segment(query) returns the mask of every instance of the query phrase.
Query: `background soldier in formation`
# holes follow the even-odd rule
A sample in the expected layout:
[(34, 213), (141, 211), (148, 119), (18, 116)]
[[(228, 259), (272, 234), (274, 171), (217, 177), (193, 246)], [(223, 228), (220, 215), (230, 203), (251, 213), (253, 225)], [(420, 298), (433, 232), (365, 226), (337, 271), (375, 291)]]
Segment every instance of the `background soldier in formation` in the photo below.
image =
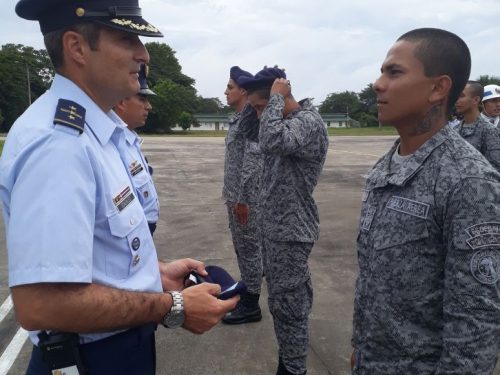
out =
[(482, 116), (488, 121), (496, 128), (498, 129), (500, 121), (500, 86), (492, 84), (484, 87), (483, 105), (483, 109)]
[(389, 51), (381, 69), (382, 73), (373, 86), (376, 94), (381, 124), (394, 126), (401, 137), (367, 175), (366, 188), (363, 195), (358, 242), (358, 256), (360, 272), (356, 285), (353, 336), (353, 375), (389, 375), (413, 374), (426, 375), (463, 374), (487, 375), (493, 372), (499, 352), (500, 340), (500, 298), (498, 281), (500, 276), (500, 201), (500, 176), (485, 158), (446, 124), (448, 114), (467, 83), (471, 62), (467, 45), (454, 34), (439, 29), (417, 29), (404, 34)]
[[(124, 132), (126, 141), (124, 158), (133, 182), (136, 194), (143, 208), (150, 231), (152, 236), (156, 228), (159, 217), (159, 204), (157, 192), (152, 177), (153, 168), (149, 166), (146, 157), (141, 153), (141, 146), (142, 141), (134, 130), (140, 127), (144, 126), (148, 115), (152, 107), (148, 99), (151, 96), (157, 96), (154, 92), (150, 90), (146, 79), (147, 75), (146, 71), (148, 67), (146, 64), (141, 64), (139, 75), (140, 90), (138, 94), (122, 100), (114, 107), (114, 111), (123, 121), (126, 128)], [(136, 242), (135, 246), (141, 245)]]
[(230, 76), (225, 93), (228, 103), (236, 112), (229, 120), (229, 128), (226, 138), (226, 145), (224, 171), (224, 182), (222, 197), (226, 202), (228, 211), (229, 225), (241, 275), (247, 286), (248, 292), (242, 296), (236, 308), (232, 310), (222, 319), (225, 324), (240, 324), (260, 321), (262, 317), (259, 301), (261, 289), (263, 269), (259, 230), (257, 223), (257, 217), (258, 207), (257, 202), (260, 177), (262, 173), (263, 156), (260, 150), (258, 143), (248, 140), (241, 124), (241, 113), (247, 101), (247, 92), (237, 84), (237, 78), (254, 76), (236, 66), (230, 69)]
[(483, 97), (483, 88), (481, 84), (475, 81), (468, 81), (455, 106), (458, 113), (462, 115), (463, 119), (455, 130), (485, 157), (497, 171), (500, 171), (500, 135), (491, 123), (486, 120), (480, 115), (479, 106)]
[[(239, 77), (238, 84), (248, 91), (248, 99), (254, 111), (248, 108), (242, 115), (244, 122), (256, 114), (260, 121), (258, 137), (260, 147), (265, 156), (259, 196), (259, 223), (261, 227), (265, 271), (269, 297), (269, 308), (274, 320), (274, 325), (279, 347), (279, 365), (277, 374), (305, 374), (307, 369), (306, 365), (308, 345), (308, 317), (311, 311), (313, 299), (313, 292), (308, 263), (308, 258), (319, 233), (319, 218), (317, 206), (312, 196), (324, 164), (329, 142), (327, 132), (321, 117), (309, 99), (298, 102), (293, 97), (284, 72), (276, 68), (266, 68), (257, 73), (255, 77)], [(254, 137), (258, 134), (253, 131), (250, 137)]]

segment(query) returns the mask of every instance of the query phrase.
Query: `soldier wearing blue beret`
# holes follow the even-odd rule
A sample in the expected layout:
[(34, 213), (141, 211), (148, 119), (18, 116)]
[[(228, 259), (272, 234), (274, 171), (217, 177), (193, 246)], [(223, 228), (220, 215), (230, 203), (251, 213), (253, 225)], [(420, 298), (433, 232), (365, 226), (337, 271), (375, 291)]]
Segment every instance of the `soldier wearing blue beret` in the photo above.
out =
[(242, 111), (247, 102), (247, 91), (236, 84), (240, 77), (253, 77), (253, 75), (234, 65), (230, 70), (230, 77), (225, 92), (227, 103), (237, 112), (229, 118), (229, 128), (226, 138), (225, 160), (224, 167), (224, 182), (222, 197), (226, 202), (228, 211), (229, 225), (240, 271), (242, 278), (246, 283), (248, 290), (246, 294), (242, 296), (236, 308), (228, 313), (222, 321), (227, 324), (240, 324), (260, 321), (262, 317), (259, 301), (260, 296), (263, 270), (259, 230), (257, 223), (258, 209), (257, 201), (260, 177), (262, 173), (263, 159), (258, 143), (247, 140), (246, 134), (242, 131), (241, 116)]
[(147, 76), (149, 68), (146, 64), (141, 64), (139, 75), (140, 90), (138, 94), (122, 100), (113, 109), (123, 122), (126, 144), (125, 162), (129, 169), (134, 185), (136, 194), (144, 210), (150, 231), (152, 236), (156, 228), (160, 210), (158, 195), (152, 177), (153, 170), (141, 150), (142, 140), (134, 130), (145, 125), (149, 112), (152, 108), (148, 98), (156, 95), (149, 87), (147, 83)]
[[(208, 330), (236, 305), (236, 298), (225, 301), (218, 300), (219, 286), (207, 283), (184, 290), (184, 278), (193, 269), (206, 276), (203, 262), (187, 259), (167, 263), (159, 262), (146, 217), (135, 189), (129, 167), (125, 162), (127, 139), (121, 121), (112, 109), (120, 100), (137, 94), (141, 88), (138, 79), (141, 64), (148, 62), (150, 56), (138, 36), (162, 36), (156, 28), (143, 19), (137, 0), (45, 0), (20, 0), (15, 9), (21, 18), (39, 21), (47, 50), (57, 72), (50, 90), (42, 96), (16, 121), (8, 135), (0, 162), (0, 195), (5, 219), (9, 266), (9, 283), (18, 320), (21, 326), (29, 331), (34, 345), (27, 374), (50, 374), (56, 370), (66, 373), (85, 373), (86, 368), (90, 374), (155, 374), (154, 332), (158, 323), (173, 328), (181, 326), (198, 334)], [(64, 346), (65, 368), (47, 349), (53, 342)]]
[[(258, 140), (262, 152), (265, 156), (258, 201), (264, 264), (269, 298), (268, 305), (273, 318), (279, 349), (279, 362), (277, 375), (306, 374), (307, 355), (309, 343), (308, 330), (308, 317), (312, 309), (313, 291), (308, 262), (308, 258), (319, 235), (319, 215), (317, 206), (312, 195), (323, 168), (329, 143), (328, 135), (323, 120), (311, 101), (307, 99), (296, 101), (291, 92), (291, 87), (283, 70), (276, 68), (264, 68), (253, 77), (241, 77), (237, 83), (248, 91), (249, 106), (242, 114), (242, 123), (249, 138)], [(260, 123), (253, 121), (258, 116)]]

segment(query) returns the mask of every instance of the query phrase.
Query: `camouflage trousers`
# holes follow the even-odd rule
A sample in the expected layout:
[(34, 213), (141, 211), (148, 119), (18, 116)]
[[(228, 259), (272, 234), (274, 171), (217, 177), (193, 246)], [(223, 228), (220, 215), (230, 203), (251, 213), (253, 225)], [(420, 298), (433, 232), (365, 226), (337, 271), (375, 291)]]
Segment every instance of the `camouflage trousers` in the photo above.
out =
[(313, 302), (313, 291), (308, 262), (308, 258), (314, 245), (313, 243), (290, 242), (278, 242), (262, 237), (264, 266), (268, 291), (268, 302), (270, 311), (273, 317), (275, 332), (279, 347), (279, 355), (288, 371), (297, 374), (303, 374), (307, 369), (306, 363), (309, 343), (308, 326), (308, 317), (311, 311)]
[(235, 202), (228, 201), (227, 204), (229, 223), (234, 247), (237, 258), (239, 269), (241, 274), (241, 278), (245, 281), (248, 291), (253, 294), (260, 294), (261, 288), (263, 269), (260, 233), (256, 220), (257, 214), (255, 206), (250, 206), (250, 211), (248, 221), (245, 226), (240, 226), (237, 221), (236, 216), (233, 212)]

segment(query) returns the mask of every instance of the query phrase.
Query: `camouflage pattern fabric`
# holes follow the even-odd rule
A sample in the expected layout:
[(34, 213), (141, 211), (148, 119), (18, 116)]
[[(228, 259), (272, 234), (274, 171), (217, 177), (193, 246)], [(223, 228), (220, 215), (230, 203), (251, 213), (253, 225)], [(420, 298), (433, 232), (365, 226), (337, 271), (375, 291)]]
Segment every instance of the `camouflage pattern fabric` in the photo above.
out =
[[(249, 292), (260, 295), (263, 269), (259, 229), (256, 222), (258, 208), (257, 204), (259, 185), (263, 164), (263, 157), (258, 144), (247, 139), (240, 124), (241, 118), (241, 113), (237, 113), (230, 117), (228, 132), (226, 138), (226, 145), (224, 171), (224, 185), (221, 197), (227, 201), (229, 223), (234, 247), (242, 279), (246, 282)], [(233, 210), (235, 203), (249, 204), (249, 216), (247, 224), (243, 227), (238, 224)]]
[(485, 375), (493, 372), (498, 357), (500, 342), (500, 292), (498, 282), (500, 275), (500, 176), (480, 153), (471, 147), (451, 127), (445, 126), (403, 163), (397, 173), (390, 174), (390, 160), (399, 142), (378, 162), (367, 176), (366, 188), (363, 193), (358, 244), (358, 257), (360, 273), (356, 283), (352, 344), (356, 351), (355, 375), (402, 374), (434, 375), (455, 374)]
[(263, 236), (263, 252), (269, 298), (269, 307), (272, 315), (281, 358), (288, 371), (298, 375), (307, 371), (308, 317), (311, 311), (313, 299), (313, 291), (308, 263), (308, 257), (319, 234), (319, 217), (316, 204), (312, 196), (324, 164), (329, 143), (327, 131), (320, 115), (308, 99), (299, 102), (300, 107), (283, 119), (284, 99), (281, 94), (271, 94), (269, 102), (262, 114), (259, 133), (260, 148), (265, 155), (264, 166), (259, 197), (259, 222)]
[(459, 125), (455, 130), (468, 142), (484, 156), (496, 170), (500, 172), (500, 135), (492, 124), (487, 121), (480, 115), (474, 122), (475, 123), (466, 126), (463, 121)]
[(290, 242), (277, 242), (263, 237), (263, 251), (264, 255), (269, 308), (273, 318), (275, 332), (279, 347), (279, 355), (288, 371), (297, 374), (303, 374), (307, 369), (307, 355), (309, 343), (308, 328), (308, 317), (311, 311), (313, 302), (313, 290), (308, 263), (308, 259), (314, 244), (310, 243)]
[(265, 154), (263, 175), (261, 181), (259, 199), (259, 209), (262, 234), (267, 237), (277, 241), (300, 242), (314, 243), (319, 237), (319, 216), (317, 206), (312, 196), (325, 162), (329, 141), (327, 131), (321, 117), (309, 99), (303, 100), (299, 102), (300, 107), (283, 119), (284, 99), (282, 95), (273, 93), (261, 117), (259, 136), (260, 149)]
[(227, 201), (227, 205), (229, 222), (233, 243), (237, 259), (241, 277), (246, 283), (248, 291), (253, 294), (260, 294), (262, 281), (263, 270), (263, 266), (261, 246), (261, 239), (259, 234), (259, 230), (256, 219), (257, 215), (257, 206), (255, 205), (250, 207), (248, 222), (245, 226), (240, 226), (237, 221), (233, 209), (236, 202)]

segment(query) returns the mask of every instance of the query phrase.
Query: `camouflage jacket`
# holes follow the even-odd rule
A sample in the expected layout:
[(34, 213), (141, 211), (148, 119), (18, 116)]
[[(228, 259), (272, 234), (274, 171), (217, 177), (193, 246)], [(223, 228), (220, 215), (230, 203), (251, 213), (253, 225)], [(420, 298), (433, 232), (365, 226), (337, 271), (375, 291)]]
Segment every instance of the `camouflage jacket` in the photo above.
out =
[(224, 169), (224, 184), (222, 192), (222, 198), (227, 201), (248, 204), (256, 203), (258, 198), (259, 184), (263, 163), (263, 156), (260, 150), (258, 143), (247, 140), (246, 135), (240, 125), (241, 113), (235, 113), (229, 120), (229, 129), (225, 141), (226, 145)]
[(454, 129), (487, 159), (496, 170), (500, 172), (500, 135), (491, 123), (487, 121), (481, 116), (479, 116), (474, 123), (468, 126), (465, 126), (463, 121)]
[(358, 243), (358, 258), (360, 273), (356, 283), (352, 345), (357, 350), (354, 375), (397, 374), (439, 375), (452, 374), (484, 375), (493, 373), (500, 346), (500, 293), (498, 280), (500, 276), (500, 176), (479, 152), (471, 147), (450, 127), (445, 126), (403, 163), (397, 173), (390, 174), (390, 162), (399, 142), (368, 172), (366, 187), (363, 194)]
[(327, 132), (322, 119), (310, 100), (306, 99), (299, 102), (300, 107), (283, 119), (284, 99), (281, 94), (272, 94), (268, 103), (261, 117), (259, 135), (260, 148), (265, 155), (263, 172), (259, 197), (260, 217), (261, 228), (263, 235), (276, 241), (316, 242), (319, 234), (319, 216), (317, 207), (312, 195), (321, 173), (326, 157), (329, 141)]

